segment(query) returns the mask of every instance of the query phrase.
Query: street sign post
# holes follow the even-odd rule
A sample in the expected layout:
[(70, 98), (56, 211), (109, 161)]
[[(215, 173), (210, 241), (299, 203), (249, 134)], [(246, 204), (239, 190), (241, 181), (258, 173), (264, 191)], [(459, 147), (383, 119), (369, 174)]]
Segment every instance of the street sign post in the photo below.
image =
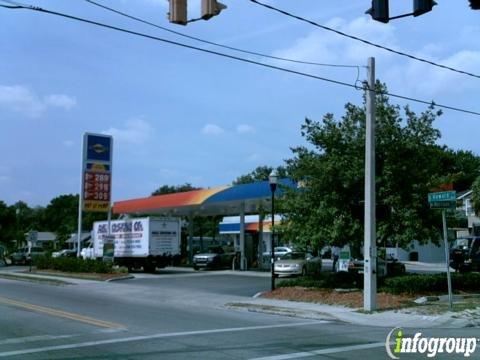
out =
[(447, 227), (446, 216), (446, 209), (456, 209), (456, 191), (445, 191), (443, 192), (428, 193), (428, 201), (430, 205), (431, 209), (441, 209), (442, 211), (443, 234), (444, 240), (445, 254), (447, 273), (447, 277), (449, 300), (449, 304), (450, 310), (452, 310), (453, 304), (453, 299), (452, 290), (450, 269), (449, 248)]

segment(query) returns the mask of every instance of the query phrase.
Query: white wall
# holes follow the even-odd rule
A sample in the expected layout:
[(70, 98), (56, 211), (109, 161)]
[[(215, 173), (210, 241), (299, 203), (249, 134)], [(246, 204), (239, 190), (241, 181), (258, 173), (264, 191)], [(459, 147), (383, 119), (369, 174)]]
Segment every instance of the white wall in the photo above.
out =
[(423, 245), (421, 245), (418, 241), (414, 240), (411, 247), (407, 250), (400, 248), (387, 248), (387, 254), (392, 254), (396, 258), (401, 261), (410, 261), (410, 253), (414, 252), (418, 252), (418, 262), (434, 263), (445, 262), (445, 249), (442, 240), (440, 246), (430, 243)]

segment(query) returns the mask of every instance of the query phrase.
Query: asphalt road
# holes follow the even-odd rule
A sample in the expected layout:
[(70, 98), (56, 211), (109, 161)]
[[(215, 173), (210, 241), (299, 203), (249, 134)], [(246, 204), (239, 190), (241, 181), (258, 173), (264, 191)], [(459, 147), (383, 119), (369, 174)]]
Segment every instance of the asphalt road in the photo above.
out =
[[(87, 282), (61, 286), (0, 279), (0, 358), (17, 359), (248, 359), (266, 358), (272, 360), (299, 358), (344, 359), (358, 358), (387, 359), (384, 345), (387, 333), (392, 329), (351, 325), (337, 322), (319, 321), (231, 310), (224, 307), (225, 303), (247, 299), (257, 292), (269, 288), (268, 278), (225, 274), (212, 272), (190, 273), (171, 273), (143, 276), (136, 279), (113, 283)], [(427, 335), (464, 336), (478, 333), (476, 329), (452, 330), (437, 330), (423, 330)], [(401, 356), (406, 359), (415, 357)]]

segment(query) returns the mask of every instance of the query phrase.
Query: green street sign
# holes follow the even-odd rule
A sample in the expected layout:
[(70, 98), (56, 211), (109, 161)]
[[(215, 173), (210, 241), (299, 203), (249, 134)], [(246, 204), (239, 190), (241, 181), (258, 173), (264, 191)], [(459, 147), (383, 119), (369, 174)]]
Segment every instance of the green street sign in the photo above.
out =
[(429, 193), (428, 196), (428, 201), (429, 203), (442, 202), (447, 202), (456, 201), (456, 191), (444, 191), (446, 192), (441, 192)]
[(456, 207), (456, 201), (434, 201), (429, 203), (431, 209), (455, 209)]

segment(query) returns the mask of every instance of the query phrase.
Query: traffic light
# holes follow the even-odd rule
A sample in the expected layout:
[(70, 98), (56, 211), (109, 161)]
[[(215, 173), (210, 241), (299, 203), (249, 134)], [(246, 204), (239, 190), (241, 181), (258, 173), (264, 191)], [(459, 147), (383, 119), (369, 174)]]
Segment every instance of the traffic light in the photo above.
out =
[(372, 4), (370, 9), (366, 11), (366, 14), (370, 14), (373, 19), (384, 23), (388, 23), (389, 21), (389, 0), (372, 0)]
[(435, 1), (431, 0), (414, 0), (414, 5), (413, 14), (414, 16), (418, 16), (426, 13), (431, 11), (433, 7), (434, 6), (438, 4)]
[(480, 0), (469, 0), (471, 9), (476, 10), (480, 10)]
[(171, 23), (186, 25), (187, 23), (187, 0), (169, 0), (169, 5), (170, 5), (169, 9), (168, 18)]
[(227, 8), (227, 6), (215, 0), (202, 0), (201, 7), (201, 15), (202, 19), (207, 20), (214, 16), (218, 15), (221, 11)]

